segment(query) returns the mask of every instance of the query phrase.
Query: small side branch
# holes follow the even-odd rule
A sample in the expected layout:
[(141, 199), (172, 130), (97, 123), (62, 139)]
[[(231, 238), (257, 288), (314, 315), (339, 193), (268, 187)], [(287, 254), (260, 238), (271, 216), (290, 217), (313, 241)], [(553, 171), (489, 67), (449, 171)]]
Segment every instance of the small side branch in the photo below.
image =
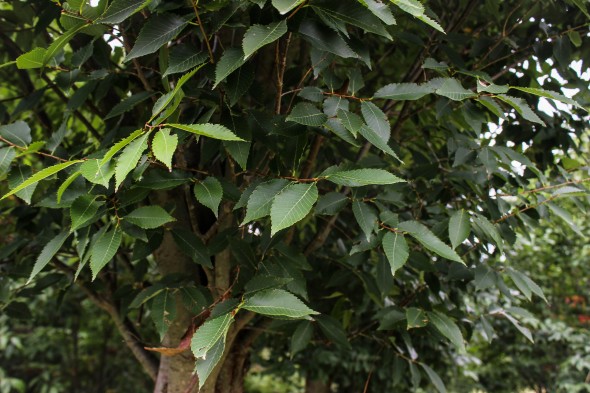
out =
[(280, 56), (280, 39), (277, 43), (276, 48), (277, 80), (277, 89), (275, 105), (275, 113), (280, 115), (281, 111), (281, 101), (283, 93), (283, 82), (286, 65), (288, 51), (292, 34), (293, 33), (289, 32), (285, 40), (285, 45), (283, 53)]
[(215, 63), (215, 59), (214, 58), (212, 49), (209, 42), (209, 39), (205, 31), (202, 23), (200, 17), (198, 10), (198, 4), (199, 0), (192, 0), (191, 2), (196, 16), (198, 25), (201, 32), (207, 48), (209, 55), (210, 61), (213, 65)]

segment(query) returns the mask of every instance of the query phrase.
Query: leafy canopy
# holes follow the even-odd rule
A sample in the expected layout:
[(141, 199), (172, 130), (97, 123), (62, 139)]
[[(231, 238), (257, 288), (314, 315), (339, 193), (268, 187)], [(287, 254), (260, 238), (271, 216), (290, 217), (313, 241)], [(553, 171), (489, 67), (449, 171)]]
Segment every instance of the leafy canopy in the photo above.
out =
[[(575, 198), (579, 209), (586, 209), (587, 155), (574, 158), (587, 131), (588, 83), (572, 66), (585, 70), (590, 53), (587, 37), (588, 15), (584, 1), (533, 2), (380, 0), (222, 0), (203, 2), (132, 0), (2, 2), (0, 22), (15, 28), (0, 32), (0, 181), (2, 221), (0, 248), (2, 308), (24, 307), (51, 284), (41, 284), (52, 274), (65, 275), (78, 291), (108, 312), (147, 373), (154, 379), (157, 372), (139, 342), (151, 341), (163, 353), (191, 350), (196, 360), (181, 382), (212, 390), (227, 359), (249, 326), (284, 333), (271, 346), (272, 357), (298, 364), (308, 379), (328, 379), (358, 392), (362, 378), (350, 378), (356, 359), (368, 359), (364, 371), (392, 370), (393, 378), (379, 371), (370, 387), (376, 392), (431, 383), (440, 392), (447, 390), (439, 374), (463, 354), (474, 330), (489, 328), (485, 314), (503, 317), (529, 337), (516, 312), (490, 307), (475, 315), (467, 305), (484, 289), (495, 285), (508, 300), (513, 292), (498, 276), (506, 275), (525, 298), (544, 297), (543, 290), (515, 265), (502, 273), (491, 269), (489, 259), (514, 242), (516, 232), (535, 226), (540, 216), (552, 215), (570, 224), (572, 216), (560, 206), (561, 200)], [(153, 327), (137, 326), (139, 332), (129, 332), (127, 319), (140, 320), (144, 313), (154, 322)]]

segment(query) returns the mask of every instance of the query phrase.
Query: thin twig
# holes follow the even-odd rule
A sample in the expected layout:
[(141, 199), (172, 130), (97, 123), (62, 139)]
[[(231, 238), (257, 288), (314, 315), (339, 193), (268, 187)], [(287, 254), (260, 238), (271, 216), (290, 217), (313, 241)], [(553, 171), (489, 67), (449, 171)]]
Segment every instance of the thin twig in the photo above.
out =
[[(46, 153), (40, 151), (36, 151), (35, 154), (36, 154), (54, 159), (60, 161), (64, 162), (68, 161), (68, 160)], [(28, 150), (27, 149), (26, 147), (19, 146), (11, 142), (0, 136), (0, 141), (1, 141), (17, 149), (24, 151)]]
[(202, 23), (200, 17), (198, 10), (198, 6), (199, 0), (192, 0), (191, 2), (196, 16), (198, 25), (201, 32), (207, 48), (208, 50), (210, 61), (214, 65), (215, 61), (212, 49), (209, 42), (209, 39), (205, 31)]
[(289, 31), (285, 40), (285, 46), (282, 56), (279, 56), (280, 48), (280, 39), (277, 43), (276, 49), (277, 75), (277, 90), (275, 106), (275, 114), (281, 114), (281, 102), (283, 87), (283, 83), (284, 75), (286, 67), (287, 56), (292, 33)]

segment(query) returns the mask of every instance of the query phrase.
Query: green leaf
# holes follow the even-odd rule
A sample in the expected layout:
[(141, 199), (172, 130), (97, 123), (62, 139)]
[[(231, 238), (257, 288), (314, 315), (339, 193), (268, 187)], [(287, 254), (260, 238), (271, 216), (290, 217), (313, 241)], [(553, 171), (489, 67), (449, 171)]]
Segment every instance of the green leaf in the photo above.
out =
[(169, 327), (175, 320), (177, 311), (176, 306), (176, 300), (174, 292), (167, 289), (159, 292), (152, 300), (151, 313), (151, 317), (162, 340)]
[(311, 309), (298, 298), (289, 292), (279, 289), (271, 289), (257, 292), (252, 296), (246, 299), (243, 304), (242, 308), (261, 314), (271, 316), (301, 319), (303, 318), (308, 319), (309, 315), (318, 314), (317, 312)]
[(287, 23), (285, 19), (265, 26), (263, 25), (253, 25), (248, 29), (244, 35), (242, 44), (245, 60), (260, 48), (277, 40), (287, 32)]
[(343, 328), (341, 323), (333, 317), (326, 315), (320, 315), (315, 318), (316, 319), (321, 330), (327, 338), (341, 348), (347, 350), (351, 350), (351, 346), (348, 341), (346, 333)]
[(196, 263), (209, 268), (213, 267), (208, 251), (202, 240), (197, 237), (194, 233), (188, 230), (178, 228), (171, 231), (175, 241), (181, 251), (192, 259)]
[(15, 148), (11, 146), (0, 148), (0, 177), (3, 177), (8, 171), (13, 160), (16, 156)]
[(586, 17), (590, 19), (590, 14), (587, 9), (586, 6), (586, 1), (584, 0), (572, 0), (573, 4), (575, 4)]
[(228, 76), (245, 63), (245, 57), (242, 49), (234, 48), (229, 48), (224, 51), (222, 56), (217, 63), (215, 73), (215, 82), (212, 89), (215, 89), (219, 83), (221, 83)]
[[(329, 24), (334, 24), (329, 22), (346, 23), (360, 28), (366, 32), (370, 32), (384, 37), (389, 39), (393, 39), (381, 22), (379, 18), (374, 15), (365, 7), (359, 3), (355, 2), (344, 2), (337, 0), (322, 0), (324, 1), (311, 3), (311, 5), (320, 18)], [(342, 33), (347, 34), (346, 27)]]
[(273, 198), (270, 214), (271, 218), (271, 237), (279, 231), (293, 225), (304, 218), (311, 210), (318, 197), (318, 190), (315, 183), (303, 184), (305, 183), (292, 183)]
[(125, 98), (120, 102), (114, 106), (104, 118), (106, 120), (120, 115), (131, 110), (140, 103), (152, 96), (152, 93), (143, 91)]
[(296, 105), (295, 106), (285, 120), (290, 121), (309, 126), (313, 126), (318, 127), (323, 125), (327, 120), (328, 116), (322, 112), (314, 105), (310, 103), (305, 102), (301, 102)]
[(464, 88), (459, 80), (452, 78), (444, 78), (444, 81), (440, 87), (435, 90), (436, 94), (443, 96), (455, 101), (461, 101), (470, 98), (476, 97), (477, 95), (471, 91)]
[(96, 20), (97, 23), (118, 24), (122, 22), (149, 4), (152, 0), (113, 0), (105, 12), (101, 17)]
[(441, 334), (448, 338), (451, 342), (461, 353), (465, 353), (465, 346), (464, 342), (463, 337), (459, 328), (455, 322), (450, 318), (448, 316), (437, 311), (432, 312), (427, 313), (429, 319)]
[(146, 302), (154, 297), (164, 290), (166, 290), (162, 284), (155, 284), (144, 289), (139, 293), (137, 295), (131, 302), (128, 307), (131, 309), (138, 308)]
[(442, 33), (446, 34), (444, 30), (437, 21), (436, 21), (432, 19), (426, 15), (422, 15), (417, 17), (418, 19), (434, 28)]
[(190, 69), (198, 66), (210, 59), (206, 52), (200, 52), (194, 47), (186, 45), (179, 45), (171, 48), (169, 59), (168, 66), (162, 76), (162, 78), (172, 74), (185, 72)]
[(194, 334), (191, 341), (191, 349), (195, 358), (205, 358), (208, 351), (212, 349), (215, 344), (220, 340), (224, 341), (229, 328), (233, 321), (233, 317), (231, 313), (227, 313), (220, 316), (208, 320), (200, 326)]
[(173, 105), (166, 111), (163, 116), (159, 118), (157, 124), (161, 123), (164, 119), (168, 117), (179, 104), (181, 99), (185, 96), (181, 89), (184, 84), (195, 75), (195, 73), (201, 69), (205, 64), (200, 65), (189, 72), (183, 75), (177, 82), (173, 90), (170, 92), (160, 97), (154, 106), (152, 111), (152, 115), (149, 120), (150, 123), (156, 116), (166, 109), (172, 101)]
[(250, 295), (256, 292), (264, 290), (281, 287), (293, 281), (293, 278), (287, 277), (279, 277), (271, 275), (261, 274), (257, 274), (250, 280), (246, 283), (244, 287), (246, 295)]
[(364, 125), (359, 129), (359, 133), (373, 145), (382, 151), (397, 159), (397, 160), (401, 162), (397, 155), (391, 148), (373, 129)]
[(382, 87), (374, 93), (374, 98), (383, 98), (397, 100), (401, 101), (406, 100), (417, 100), (428, 94), (434, 93), (435, 90), (430, 85), (426, 84), (419, 85), (415, 83), (394, 83)]
[(396, 21), (388, 5), (381, 2), (377, 0), (364, 0), (364, 3), (371, 12), (387, 25), (395, 25)]
[(134, 140), (138, 137), (143, 134), (144, 131), (142, 129), (138, 129), (132, 133), (127, 137), (118, 142), (110, 148), (101, 160), (100, 163), (101, 166), (110, 160), (115, 154), (128, 145)]
[(180, 292), (183, 304), (189, 311), (195, 314), (203, 311), (206, 306), (207, 308), (208, 302), (202, 290), (194, 286), (187, 286), (180, 288)]
[(118, 189), (127, 176), (137, 165), (144, 151), (147, 149), (148, 145), (147, 141), (149, 134), (148, 132), (137, 139), (128, 144), (122, 152), (117, 161), (115, 169), (115, 176), (116, 184), (115, 188)]
[(432, 69), (438, 71), (446, 71), (449, 69), (449, 65), (445, 62), (439, 62), (434, 59), (430, 57), (429, 57), (424, 60), (424, 62), (422, 66), (423, 69)]
[(254, 66), (251, 64), (245, 64), (237, 70), (237, 72), (232, 73), (227, 79), (226, 87), (227, 91), (227, 97), (229, 98), (230, 106), (236, 105), (241, 97), (249, 90), (254, 80), (255, 73), (254, 70)]
[(158, 14), (149, 18), (142, 28), (136, 41), (134, 46), (124, 59), (126, 61), (155, 52), (163, 45), (175, 38), (184, 28), (188, 22), (188, 18), (183, 18), (173, 14), (165, 13), (167, 14)]
[(337, 113), (338, 119), (340, 119), (344, 127), (353, 134), (356, 139), (357, 134), (362, 126), (364, 124), (362, 120), (357, 114), (339, 109)]
[(404, 11), (433, 27), (443, 33), (445, 33), (441, 26), (435, 21), (429, 18), (425, 13), (425, 9), (421, 2), (417, 0), (391, 0), (391, 2)]
[(346, 196), (340, 193), (334, 192), (330, 192), (320, 197), (316, 206), (315, 211), (316, 214), (327, 215), (333, 215), (340, 211), (342, 208), (348, 204), (349, 200)]
[(352, 207), (353, 213), (355, 218), (361, 229), (365, 235), (367, 241), (369, 240), (373, 231), (378, 220), (378, 216), (374, 208), (366, 203), (359, 200), (355, 200)]
[(408, 233), (417, 240), (426, 248), (447, 259), (464, 264), (465, 263), (456, 252), (434, 235), (427, 227), (420, 223), (415, 221), (406, 221), (399, 224), (398, 229)]
[(532, 343), (534, 344), (534, 340), (530, 330), (527, 328), (521, 325), (520, 324), (515, 318), (508, 314), (504, 312), (500, 313), (507, 318), (517, 329), (522, 334)]
[(63, 245), (70, 233), (70, 232), (66, 230), (60, 233), (52, 239), (45, 245), (37, 259), (30, 275), (27, 281), (27, 285), (31, 282), (38, 273), (42, 271), (44, 267), (48, 264)]
[(407, 330), (414, 328), (420, 328), (426, 326), (428, 322), (428, 319), (425, 312), (420, 309), (411, 307), (406, 309)]
[(74, 161), (70, 161), (54, 165), (43, 169), (33, 175), (15, 187), (9, 192), (3, 196), (0, 200), (4, 199), (11, 195), (15, 194), (31, 185), (32, 185), (68, 167), (77, 163), (81, 162), (81, 160)]
[(121, 244), (122, 238), (122, 232), (120, 228), (113, 228), (111, 231), (105, 232), (97, 239), (95, 244), (91, 247), (90, 252), (91, 253), (90, 266), (92, 273), (92, 280), (96, 279), (97, 275), (115, 255)]
[(221, 339), (216, 342), (206, 354), (203, 358), (199, 358), (196, 360), (195, 371), (198, 377), (198, 389), (200, 390), (203, 386), (207, 380), (213, 370), (222, 358), (225, 348), (225, 339)]
[(0, 126), (0, 136), (4, 138), (10, 142), (16, 145), (21, 147), (25, 147), (30, 144), (32, 140), (30, 127), (24, 121), (20, 120), (13, 123), (5, 125)]
[(300, 4), (304, 2), (304, 0), (272, 0), (272, 5), (278, 10), (281, 15), (283, 15), (287, 13), (296, 7)]
[(343, 58), (359, 58), (358, 54), (354, 52), (339, 34), (325, 26), (319, 24), (308, 18), (309, 19), (304, 19), (300, 25), (299, 32), (314, 48), (320, 51), (332, 53)]
[(74, 181), (81, 175), (80, 171), (78, 171), (71, 174), (59, 187), (56, 194), (57, 203), (60, 204), (61, 202), (62, 197), (64, 193), (69, 186)]
[(166, 124), (168, 126), (186, 131), (194, 134), (201, 135), (211, 138), (215, 139), (233, 141), (242, 141), (244, 140), (236, 136), (233, 132), (223, 125), (217, 124), (203, 123), (205, 124), (193, 124), (189, 125), (181, 124)]
[(474, 284), (477, 290), (483, 290), (491, 287), (496, 284), (496, 272), (483, 264), (481, 264), (476, 267), (474, 274)]
[(218, 217), (219, 206), (221, 202), (223, 195), (223, 189), (221, 183), (214, 177), (208, 177), (201, 181), (195, 184), (194, 189), (194, 194), (197, 200), (202, 204), (212, 210), (216, 217)]
[[(18, 165), (11, 170), (7, 178), (9, 187), (14, 188), (18, 186), (24, 182), (32, 175), (32, 171), (30, 167), (21, 165)], [(39, 183), (35, 183), (31, 184), (15, 193), (16, 196), (20, 198), (27, 203), (30, 204), (34, 192), (38, 184)]]
[(470, 228), (469, 215), (463, 210), (459, 210), (454, 213), (451, 217), (449, 221), (449, 225), (448, 230), (449, 232), (449, 236), (453, 249), (455, 249), (469, 236), (470, 232)]
[(247, 212), (245, 217), (241, 224), (244, 225), (249, 222), (266, 216), (270, 214), (273, 201), (275, 196), (288, 186), (290, 183), (284, 179), (275, 179), (261, 184), (256, 187), (248, 199), (247, 206)]
[(424, 7), (420, 1), (416, 0), (391, 0), (391, 2), (405, 12), (406, 12), (413, 16), (417, 17), (423, 15), (425, 11)]
[(554, 215), (560, 218), (566, 222), (570, 226), (568, 227), (582, 237), (586, 236), (580, 229), (576, 223), (572, 215), (568, 211), (557, 205), (553, 203), (546, 203), (546, 205), (551, 211)]
[(250, 151), (251, 142), (228, 141), (224, 141), (224, 145), (227, 151), (231, 156), (238, 164), (242, 170), (247, 170), (247, 163)]
[(145, 229), (153, 229), (176, 220), (160, 206), (155, 205), (153, 206), (145, 206), (135, 209), (134, 211), (123, 217), (123, 219), (133, 224)]
[(446, 393), (447, 391), (445, 386), (442, 380), (438, 374), (432, 369), (428, 366), (426, 364), (420, 363), (421, 366), (425, 371), (431, 381), (439, 393)]
[(50, 45), (45, 52), (43, 58), (43, 65), (48, 64), (67, 43), (81, 30), (87, 27), (86, 23), (78, 26), (68, 30), (63, 33), (54, 41)]
[(335, 172), (328, 175), (326, 179), (336, 184), (351, 187), (358, 187), (368, 185), (382, 185), (399, 183), (405, 181), (382, 169), (367, 169), (361, 169)]
[(497, 102), (491, 98), (486, 96), (481, 96), (477, 99), (477, 103), (478, 102), (484, 106), (491, 112), (498, 117), (504, 119), (506, 119), (504, 112)]
[(408, 259), (409, 255), (409, 251), (407, 243), (403, 235), (397, 232), (387, 232), (383, 237), (382, 244), (385, 254), (390, 264), (392, 275), (395, 275), (395, 272), (404, 266)]
[(96, 196), (90, 195), (81, 195), (73, 202), (70, 208), (71, 226), (71, 232), (90, 224), (92, 219), (95, 215), (101, 205), (101, 203), (96, 202)]
[(110, 161), (107, 162), (102, 165), (100, 165), (101, 160), (95, 159), (89, 159), (83, 163), (80, 167), (80, 172), (84, 178), (93, 183), (101, 185), (108, 189), (109, 185), (109, 181), (115, 172), (115, 166), (114, 162)]
[(44, 59), (46, 52), (46, 48), (35, 48), (19, 56), (16, 60), (17, 67), (20, 69), (30, 69), (41, 68), (45, 66)]
[(313, 324), (309, 321), (301, 321), (297, 326), (291, 338), (291, 342), (290, 351), (291, 358), (297, 353), (305, 349), (310, 342), (312, 337), (313, 331)]
[(480, 229), (487, 238), (492, 240), (497, 247), (498, 247), (501, 252), (503, 252), (503, 240), (498, 230), (494, 224), (490, 222), (487, 218), (479, 214), (476, 214), (473, 219), (473, 223), (476, 228)]
[(480, 80), (478, 80), (477, 87), (477, 93), (486, 92), (493, 94), (502, 94), (508, 92), (509, 88), (509, 86), (507, 85), (503, 85), (487, 84), (483, 82)]
[(532, 297), (532, 292), (538, 296), (543, 299), (547, 304), (548, 302), (544, 294), (542, 289), (531, 279), (526, 275), (521, 272), (511, 268), (506, 270), (510, 277), (520, 291), (530, 302)]
[(170, 134), (170, 128), (165, 128), (157, 132), (152, 141), (152, 151), (156, 159), (157, 159), (163, 163), (168, 167), (171, 172), (172, 169), (172, 160), (173, 156), (178, 144), (178, 136)]
[[(547, 90), (540, 88), (521, 87), (515, 86), (510, 86), (510, 89), (518, 90), (541, 97), (547, 98), (567, 104), (586, 110), (588, 113), (588, 110), (582, 106), (576, 101), (561, 94), (557, 92)], [(507, 90), (501, 93), (504, 93), (509, 89), (505, 89)]]
[(529, 106), (526, 101), (520, 98), (516, 97), (509, 96), (504, 94), (500, 94), (495, 97), (497, 98), (513, 107), (516, 111), (520, 115), (526, 120), (546, 126), (545, 124), (533, 110)]
[(389, 121), (384, 113), (374, 104), (370, 102), (366, 101), (362, 101), (361, 106), (361, 111), (366, 123), (371, 130), (385, 143), (387, 143), (390, 138), (391, 130)]

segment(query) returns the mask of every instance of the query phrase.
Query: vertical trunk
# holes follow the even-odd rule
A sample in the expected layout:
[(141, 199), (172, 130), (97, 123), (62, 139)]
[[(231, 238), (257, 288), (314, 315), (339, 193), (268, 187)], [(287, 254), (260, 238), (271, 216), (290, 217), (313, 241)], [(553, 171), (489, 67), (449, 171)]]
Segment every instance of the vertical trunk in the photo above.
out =
[(331, 391), (329, 382), (325, 382), (319, 379), (306, 379), (305, 393), (330, 393)]
[[(196, 393), (196, 388), (188, 390), (194, 368), (194, 359), (189, 350), (177, 355), (167, 358), (161, 356), (156, 384), (155, 393)], [(166, 230), (161, 246), (153, 253), (159, 269), (161, 275), (167, 275), (175, 273), (181, 273), (198, 281), (198, 270), (196, 265), (178, 249), (170, 232)], [(192, 315), (185, 307), (179, 295), (176, 299), (176, 318), (171, 324), (162, 342), (163, 347), (177, 347), (191, 323)], [(178, 193), (173, 195), (162, 192), (155, 197), (157, 205), (164, 206), (172, 202), (175, 206), (175, 217), (180, 225), (186, 228), (192, 227), (188, 221), (188, 212), (183, 195)]]
[[(182, 353), (168, 358), (161, 356), (155, 393), (191, 393), (196, 392), (196, 389), (186, 392), (189, 385), (194, 367), (194, 358), (190, 352), (186, 351)], [(181, 273), (194, 276), (197, 274), (194, 264), (183, 254), (178, 250), (171, 234), (166, 232), (161, 246), (154, 254), (157, 261), (161, 273), (165, 275), (173, 273)], [(175, 319), (170, 326), (162, 342), (162, 346), (167, 347), (177, 347), (186, 331), (191, 323), (192, 315), (184, 306), (179, 296), (176, 298), (176, 306), (177, 314)]]

